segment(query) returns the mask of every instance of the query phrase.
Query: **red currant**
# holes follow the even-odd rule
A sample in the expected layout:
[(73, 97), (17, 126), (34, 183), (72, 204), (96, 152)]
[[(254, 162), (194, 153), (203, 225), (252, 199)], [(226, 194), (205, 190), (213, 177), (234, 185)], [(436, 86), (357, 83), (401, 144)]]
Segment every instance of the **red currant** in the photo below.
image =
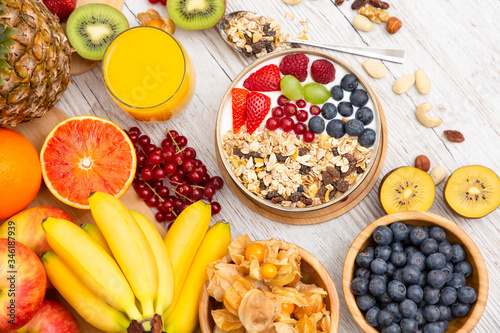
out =
[(277, 102), (279, 106), (284, 106), (287, 102), (288, 104), (289, 100), (286, 96), (282, 95), (281, 94), (278, 98)]
[(179, 136), (176, 140), (177, 143), (180, 148), (181, 146), (181, 148), (186, 146), (188, 141), (186, 137), (184, 136)]
[[(165, 221), (173, 221), (175, 220), (175, 216), (174, 213), (170, 212), (166, 212), (168, 213), (165, 213)], [(168, 226), (168, 229), (170, 229), (170, 228), (173, 224), (174, 223), (170, 223)]]
[(146, 155), (142, 152), (139, 152), (137, 155), (137, 165), (140, 166), (144, 166), (147, 159)]
[(138, 196), (143, 200), (147, 200), (151, 198), (153, 193), (152, 192), (149, 188), (145, 187), (147, 188), (143, 188), (138, 191)]
[(165, 162), (169, 162), (173, 161), (175, 155), (175, 151), (173, 148), (167, 147), (165, 148), (164, 148), (162, 152), (163, 160)]
[(157, 189), (157, 191), (158, 195), (162, 198), (166, 198), (169, 194), (170, 191), (168, 187), (164, 186), (162, 186)]
[(168, 136), (166, 137), (171, 137), (172, 139), (176, 141), (179, 136), (179, 134), (176, 130), (172, 130), (168, 132), (170, 133), (166, 135)]
[(185, 210), (185, 209), (191, 205), (191, 203), (189, 202), (184, 202), (180, 208), (180, 210), (181, 212)]
[(154, 144), (151, 143), (147, 144), (144, 148), (144, 152), (148, 155), (150, 155), (156, 148), (156, 146)]
[(204, 192), (205, 197), (208, 199), (212, 198), (215, 194), (216, 192), (215, 188), (209, 185), (205, 187)]
[(164, 6), (166, 6), (167, 0), (160, 0), (160, 3)]
[(202, 179), (198, 184), (198, 185), (203, 186), (205, 186), (208, 182), (210, 178), (211, 177), (207, 174), (204, 174)]
[(285, 117), (280, 120), (280, 126), (285, 132), (289, 132), (293, 129), (295, 124), (294, 123), (293, 119), (289, 117)]
[(140, 135), (136, 133), (129, 133), (129, 137), (132, 143), (134, 144), (138, 142), (139, 138)]
[(167, 199), (162, 203), (161, 207), (164, 212), (171, 212), (174, 208), (174, 202), (171, 198)]
[(157, 165), (161, 163), (163, 159), (162, 155), (160, 153), (154, 152), (152, 153), (151, 153), (148, 159), (152, 165)]
[(273, 108), (272, 112), (272, 116), (276, 118), (280, 118), (284, 116), (284, 111), (282, 107), (278, 106), (278, 107)]
[(192, 147), (188, 147), (184, 149), (184, 154), (183, 154), (186, 159), (192, 159), (194, 160), (196, 156), (196, 151)]
[(187, 173), (188, 173), (193, 170), (196, 166), (196, 162), (191, 159), (187, 160), (186, 160), (182, 166), (182, 170)]
[(140, 192), (138, 191), (144, 188), (146, 188), (145, 182), (139, 179), (136, 180), (134, 180), (133, 185), (135, 191), (138, 192)]
[(313, 142), (315, 138), (315, 134), (314, 133), (310, 131), (306, 131), (303, 136), (303, 138), (304, 142), (308, 143)]
[(159, 222), (163, 222), (165, 219), (165, 213), (158, 211), (155, 215), (156, 220)]
[(175, 210), (179, 210), (184, 202), (182, 199), (178, 198), (176, 198), (173, 203), (174, 207)]
[(161, 1), (159, 0), (150, 0), (148, 1), (152, 4), (155, 4)]
[(203, 196), (203, 189), (199, 188), (194, 188), (192, 192), (190, 193), (189, 198), (192, 200), (196, 201), (200, 200)]
[(177, 192), (185, 196), (187, 196), (191, 193), (193, 189), (191, 185), (189, 183), (185, 182), (183, 183), (177, 187)]
[(306, 105), (306, 101), (303, 99), (299, 99), (301, 100), (296, 101), (297, 106), (300, 108), (304, 108)]
[(172, 146), (172, 141), (167, 138), (165, 139), (163, 139), (161, 143), (161, 147), (166, 148), (164, 147)]
[(297, 114), (298, 110), (296, 105), (292, 103), (287, 103), (284, 107), (284, 112), (285, 116), (291, 117)]
[(308, 117), (308, 112), (304, 110), (300, 110), (297, 114), (296, 117), (297, 121), (302, 122), (303, 122), (307, 121)]
[(217, 190), (219, 190), (223, 187), (224, 183), (222, 178), (218, 176), (211, 177), (207, 184), (213, 187)]
[(177, 170), (177, 165), (173, 162), (168, 162), (165, 166), (165, 170), (168, 175), (173, 175)]
[(159, 179), (154, 179), (152, 182), (151, 186), (156, 190), (157, 189), (158, 189), (163, 186), (163, 180)]
[(300, 135), (305, 133), (307, 129), (307, 126), (303, 123), (296, 123), (294, 127), (294, 132), (296, 135)]
[(140, 135), (141, 133), (140, 129), (137, 127), (131, 127), (129, 130), (129, 134), (136, 134)]
[(147, 201), (146, 199), (146, 204), (150, 207), (157, 207), (160, 202), (159, 198), (157, 196), (153, 195)]
[(165, 169), (162, 168), (158, 166), (154, 170), (154, 178), (160, 180), (164, 178), (165, 178), (166, 174)]
[(189, 180), (195, 184), (199, 183), (202, 179), (203, 177), (201, 173), (198, 171), (194, 170), (190, 172), (189, 172), (188, 176)]
[(213, 201), (215, 202), (211, 202), (211, 215), (214, 215), (218, 214), (221, 210), (221, 205), (217, 202)]
[(149, 136), (145, 135), (141, 135), (139, 138), (138, 142), (141, 147), (145, 147), (146, 145), (150, 144), (151, 140), (150, 140)]
[(186, 176), (188, 174), (181, 169), (178, 169), (176, 173), (176, 175), (177, 175), (182, 179), (184, 179)]
[(146, 167), (145, 168), (141, 170), (141, 176), (144, 180), (148, 181), (153, 179), (154, 176), (152, 168)]
[(266, 126), (269, 130), (274, 131), (279, 128), (280, 124), (280, 120), (278, 118), (272, 117), (270, 118), (268, 118), (266, 122)]
[(180, 166), (181, 165), (184, 163), (184, 159), (183, 155), (179, 154), (175, 154), (174, 159), (173, 158), (174, 163), (175, 163)]
[(175, 185), (176, 185), (182, 182), (182, 177), (177, 174), (176, 172), (175, 174), (171, 175), (169, 179), (172, 184)]
[(310, 108), (310, 111), (311, 115), (319, 115), (321, 113), (321, 109), (320, 107), (316, 105), (312, 105)]
[(197, 166), (194, 170), (198, 171), (203, 175), (201, 176), (205, 176), (207, 174), (207, 170), (206, 166), (202, 164), (202, 165)]

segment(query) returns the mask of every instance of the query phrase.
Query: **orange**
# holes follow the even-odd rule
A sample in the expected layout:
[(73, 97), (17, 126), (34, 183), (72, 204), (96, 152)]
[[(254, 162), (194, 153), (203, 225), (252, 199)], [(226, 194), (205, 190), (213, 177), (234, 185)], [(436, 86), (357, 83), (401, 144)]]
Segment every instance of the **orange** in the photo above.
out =
[(109, 120), (94, 116), (86, 115), (68, 118), (56, 126), (48, 135), (41, 150), (40, 155), (43, 179), (48, 188), (56, 198), (71, 206), (82, 209), (89, 209), (88, 197), (93, 192), (99, 191), (108, 193), (119, 198), (125, 193), (132, 183), (136, 170), (136, 157), (134, 147), (127, 134), (118, 126)]
[(41, 174), (40, 163), (37, 152), (33, 145), (22, 135), (12, 130), (4, 128), (0, 128), (0, 221), (9, 218), (27, 207), (35, 197), (41, 185)]

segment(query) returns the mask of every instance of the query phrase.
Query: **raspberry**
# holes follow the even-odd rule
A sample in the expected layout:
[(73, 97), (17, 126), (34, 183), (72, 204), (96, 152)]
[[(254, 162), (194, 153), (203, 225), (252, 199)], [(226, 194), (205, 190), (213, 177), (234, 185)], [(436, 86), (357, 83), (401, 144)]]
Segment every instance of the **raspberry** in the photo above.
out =
[(321, 84), (327, 84), (335, 80), (335, 69), (333, 64), (329, 61), (325, 59), (318, 59), (313, 62), (311, 66), (311, 75), (314, 81)]
[(285, 56), (281, 61), (279, 67), (280, 70), (283, 75), (291, 75), (297, 78), (300, 82), (304, 82), (308, 75), (308, 66), (309, 58), (305, 54), (301, 54), (293, 54)]

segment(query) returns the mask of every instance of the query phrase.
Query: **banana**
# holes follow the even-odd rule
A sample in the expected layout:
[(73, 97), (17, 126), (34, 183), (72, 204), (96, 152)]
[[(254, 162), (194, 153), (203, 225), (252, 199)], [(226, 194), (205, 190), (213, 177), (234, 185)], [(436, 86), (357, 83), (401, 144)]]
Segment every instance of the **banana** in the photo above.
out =
[(174, 274), (171, 261), (165, 245), (162, 238), (157, 230), (145, 216), (137, 212), (130, 210), (130, 212), (145, 235), (153, 251), (156, 261), (158, 272), (159, 281), (158, 282), (158, 290), (156, 298), (154, 302), (155, 309), (155, 313), (161, 315), (172, 305), (174, 292)]
[(130, 319), (141, 320), (142, 316), (135, 305), (135, 298), (131, 288), (116, 262), (94, 241), (80, 227), (73, 223), (65, 220), (49, 217), (42, 224), (47, 241), (51, 247), (63, 261), (82, 281), (91, 290), (99, 297), (116, 309), (124, 311)]
[(79, 226), (100, 246), (112, 257), (113, 257), (111, 250), (104, 237), (102, 233), (98, 227), (96, 225), (87, 223), (84, 223)]
[(197, 251), (209, 226), (211, 217), (211, 206), (201, 201), (197, 201), (181, 212), (175, 221), (164, 239), (165, 244), (171, 260), (174, 272), (175, 279), (174, 296), (173, 306), (164, 314), (164, 317), (168, 316), (172, 311), (179, 296), (185, 279), (190, 266)]
[(54, 251), (48, 251), (42, 255), (41, 260), (45, 268), (48, 278), (62, 296), (85, 320), (98, 329), (108, 332), (116, 332), (125, 331), (131, 322), (124, 313), (115, 309), (100, 299), (85, 285)]
[(185, 281), (179, 298), (175, 305), (173, 310), (164, 323), (164, 329), (166, 332), (185, 333), (192, 333), (198, 324), (198, 312), (199, 300), (207, 279), (206, 270), (207, 265), (212, 262), (225, 256), (228, 252), (228, 247), (231, 241), (231, 235), (229, 223), (218, 222), (208, 230), (200, 246), (192, 263)]
[(122, 270), (130, 285), (135, 295), (141, 304), (142, 313), (145, 318), (150, 318), (155, 314), (154, 307), (154, 302), (158, 288), (158, 272), (155, 258), (151, 247), (146, 237), (134, 218), (123, 204), (115, 197), (107, 193), (99, 192), (94, 192), (88, 199), (92, 215), (95, 221), (105, 238), (113, 254), (116, 261)]

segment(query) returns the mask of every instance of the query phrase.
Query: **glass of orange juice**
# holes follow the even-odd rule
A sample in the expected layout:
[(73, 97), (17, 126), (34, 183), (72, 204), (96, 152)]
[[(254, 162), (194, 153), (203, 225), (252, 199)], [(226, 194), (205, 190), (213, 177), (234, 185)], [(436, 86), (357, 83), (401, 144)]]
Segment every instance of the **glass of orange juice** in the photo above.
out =
[(117, 105), (136, 120), (151, 122), (166, 121), (183, 111), (189, 103), (194, 93), (196, 82), (195, 70), (187, 53), (181, 44), (172, 36), (163, 30), (148, 26), (139, 26), (124, 31), (113, 40), (108, 47), (103, 58), (102, 65), (103, 78), (108, 92)]

